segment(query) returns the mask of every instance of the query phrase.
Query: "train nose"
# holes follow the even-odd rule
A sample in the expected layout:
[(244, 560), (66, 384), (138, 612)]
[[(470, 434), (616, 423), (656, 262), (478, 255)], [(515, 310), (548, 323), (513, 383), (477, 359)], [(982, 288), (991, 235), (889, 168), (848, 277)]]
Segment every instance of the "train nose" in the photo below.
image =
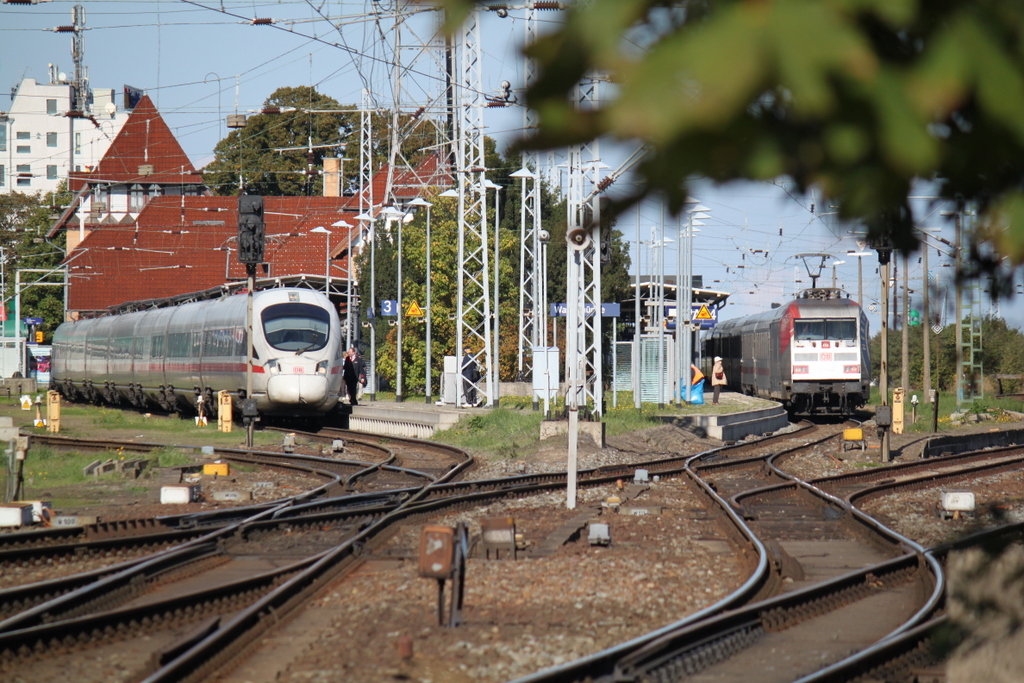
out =
[(328, 379), (322, 375), (275, 375), (268, 378), (267, 394), (270, 401), (276, 404), (285, 405), (293, 405), (316, 406), (326, 401), (328, 397)]

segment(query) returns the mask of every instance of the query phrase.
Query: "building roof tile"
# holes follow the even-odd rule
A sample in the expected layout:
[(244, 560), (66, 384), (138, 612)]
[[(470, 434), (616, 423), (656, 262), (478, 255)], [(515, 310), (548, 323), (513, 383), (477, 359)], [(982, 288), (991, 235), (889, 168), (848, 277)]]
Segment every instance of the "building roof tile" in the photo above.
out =
[[(131, 226), (102, 226), (91, 232), (69, 258), (70, 281), (68, 309), (88, 313), (104, 312), (109, 307), (126, 302), (163, 298), (216, 287), (228, 282), (246, 279), (245, 267), (237, 261), (237, 197), (192, 197), (166, 196), (152, 199)], [(346, 251), (348, 240), (358, 241), (360, 226), (351, 197), (264, 197), (266, 246), (265, 257), (270, 272), (259, 271), (259, 277), (306, 274), (322, 279), (325, 268), (325, 236), (309, 232), (319, 225), (331, 230), (332, 277), (347, 278), (348, 258), (339, 254)], [(352, 228), (332, 225), (343, 218)]]

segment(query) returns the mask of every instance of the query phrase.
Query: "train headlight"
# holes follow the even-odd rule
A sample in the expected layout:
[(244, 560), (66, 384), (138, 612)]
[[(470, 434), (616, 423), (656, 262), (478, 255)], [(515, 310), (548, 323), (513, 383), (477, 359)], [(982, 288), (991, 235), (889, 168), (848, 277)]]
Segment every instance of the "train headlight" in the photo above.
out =
[(326, 375), (331, 361), (325, 360), (319, 362), (316, 366), (316, 370), (317, 374)]
[(805, 374), (809, 374), (809, 366), (805, 365), (793, 365), (792, 368), (792, 375)]
[(281, 370), (280, 365), (278, 360), (269, 360), (265, 365), (266, 371), (271, 374), (280, 374)]
[(844, 365), (843, 370), (844, 374), (859, 374), (860, 370), (860, 365)]

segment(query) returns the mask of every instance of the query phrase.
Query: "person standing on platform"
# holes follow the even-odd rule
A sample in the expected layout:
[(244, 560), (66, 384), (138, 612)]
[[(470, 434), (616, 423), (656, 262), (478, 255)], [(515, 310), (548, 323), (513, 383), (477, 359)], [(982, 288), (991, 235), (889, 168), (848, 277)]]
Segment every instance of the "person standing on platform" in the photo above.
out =
[(720, 395), (721, 387), (727, 385), (727, 379), (722, 362), (722, 357), (715, 356), (713, 365), (711, 382), (713, 389), (713, 405), (718, 405)]
[(475, 384), (479, 379), (479, 372), (477, 364), (468, 347), (464, 348), (464, 355), (462, 359), (461, 372), (463, 382), (463, 407), (471, 407), (475, 406), (477, 401)]
[(362, 360), (355, 347), (351, 347), (346, 354), (344, 358), (343, 369), (343, 380), (345, 384), (349, 402), (353, 406), (358, 405), (358, 396), (360, 385), (365, 385), (366, 380), (365, 375), (365, 368)]

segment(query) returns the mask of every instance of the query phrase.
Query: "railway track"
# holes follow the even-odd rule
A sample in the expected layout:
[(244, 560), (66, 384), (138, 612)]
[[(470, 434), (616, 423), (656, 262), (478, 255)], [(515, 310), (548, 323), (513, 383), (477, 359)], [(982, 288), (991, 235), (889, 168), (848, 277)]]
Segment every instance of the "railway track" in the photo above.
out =
[[(857, 509), (853, 503), (904, 489), (931, 486), (938, 480), (955, 481), (1023, 467), (1019, 449), (1007, 448), (898, 465), (889, 471), (841, 475), (802, 483), (778, 466), (799, 453), (799, 447), (770, 455), (746, 457), (719, 451), (696, 456), (688, 461), (688, 473), (759, 549), (762, 560), (746, 585), (721, 603), (671, 627), (573, 663), (521, 679), (519, 683), (566, 681), (615, 682), (853, 681), (866, 673), (923, 668), (936, 663), (926, 649), (943, 624), (944, 553), (933, 553), (887, 529)], [(1021, 524), (990, 532), (994, 535), (1021, 537)], [(836, 436), (827, 434), (805, 444), (808, 448)], [(963, 547), (986, 541), (986, 534), (963, 542)]]
[[(826, 623), (844, 624), (849, 618), (874, 623), (882, 633), (869, 632), (819, 643), (818, 658), (807, 671), (781, 666), (791, 659), (807, 666), (806, 658), (776, 656), (780, 680), (834, 666), (894, 632), (922, 623), (941, 591), (941, 572), (923, 551), (862, 519), (849, 502), (822, 490), (823, 482), (799, 486), (772, 462), (836, 435), (812, 426), (772, 438), (774, 445), (740, 444), (690, 458), (664, 458), (579, 472), (580, 486), (608, 484), (644, 468), (651, 474), (687, 476), (717, 510), (733, 541), (750, 546), (752, 577), (730, 598), (682, 623), (530, 680), (682, 680), (679, 676), (707, 675), (706, 680), (750, 680), (728, 677), (728, 670), (741, 671), (768, 648), (807, 652), (807, 638), (820, 640)], [(250, 643), (381, 544), (397, 524), (414, 523), (453, 509), (565, 486), (564, 473), (475, 481), (447, 481), (373, 493), (290, 501), (276, 508), (255, 510), (253, 518), (217, 528), (176, 548), (180, 562), (154, 558), (151, 563), (123, 563), (120, 572), (96, 580), (135, 588), (107, 594), (76, 594), (74, 588), (55, 599), (21, 597), (20, 605), (29, 605), (0, 622), (0, 671), (18, 671), (43, 661), (56, 667), (76, 667), (83, 658), (104, 661), (104, 648), (136, 652), (135, 636), (143, 634), (146, 644), (125, 671), (146, 682), (200, 680), (244, 653)], [(815, 543), (836, 549), (858, 543), (883, 557), (878, 563), (860, 558), (856, 569), (834, 561), (814, 565), (808, 549)], [(250, 567), (245, 580), (229, 581), (242, 559), (256, 555), (276, 566)], [(760, 540), (754, 526), (764, 535), (785, 527), (789, 537)], [(882, 607), (902, 606), (881, 619)], [(83, 670), (79, 680), (94, 679)], [(780, 515), (795, 513), (789, 523)], [(308, 540), (291, 542), (309, 532)]]

